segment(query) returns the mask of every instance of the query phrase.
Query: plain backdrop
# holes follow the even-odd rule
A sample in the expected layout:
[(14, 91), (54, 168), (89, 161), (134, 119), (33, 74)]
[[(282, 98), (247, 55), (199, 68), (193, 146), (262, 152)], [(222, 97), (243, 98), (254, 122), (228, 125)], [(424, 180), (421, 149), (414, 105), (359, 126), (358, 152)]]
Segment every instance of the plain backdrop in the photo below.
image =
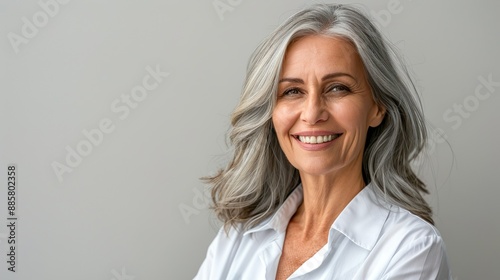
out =
[[(162, 1), (158, 0), (130, 1), (68, 1), (42, 0), (11, 1), (1, 0), (0, 8), (0, 160), (0, 279), (45, 280), (71, 279), (136, 280), (161, 279), (190, 279), (194, 276), (219, 225), (208, 209), (205, 187), (198, 178), (213, 173), (227, 161), (226, 135), (230, 114), (238, 100), (249, 56), (261, 40), (289, 16), (312, 2), (296, 0), (253, 1), (239, 0)], [(457, 1), (365, 0), (355, 2), (372, 16), (382, 32), (400, 51), (411, 69), (424, 104), (426, 116), (433, 129), (427, 157), (416, 165), (432, 192), (428, 199), (434, 209), (437, 226), (444, 238), (455, 279), (496, 279), (500, 256), (499, 188), (500, 172), (499, 126), (500, 84), (499, 1)], [(10, 251), (7, 206), (7, 168), (11, 163), (17, 166), (16, 243), (16, 273), (8, 271), (7, 255)]]

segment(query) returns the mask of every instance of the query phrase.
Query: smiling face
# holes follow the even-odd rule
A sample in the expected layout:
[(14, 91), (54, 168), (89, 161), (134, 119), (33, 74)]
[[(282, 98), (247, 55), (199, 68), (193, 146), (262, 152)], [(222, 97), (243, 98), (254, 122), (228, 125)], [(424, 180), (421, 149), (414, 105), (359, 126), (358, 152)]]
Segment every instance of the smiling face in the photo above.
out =
[(272, 122), (281, 148), (292, 165), (303, 175), (325, 175), (362, 176), (361, 171), (362, 159), (368, 128), (377, 126), (382, 122), (385, 111), (374, 102), (362, 62), (353, 45), (345, 39), (314, 35), (301, 38), (290, 45), (285, 53), (277, 95), (277, 102), (272, 115)]

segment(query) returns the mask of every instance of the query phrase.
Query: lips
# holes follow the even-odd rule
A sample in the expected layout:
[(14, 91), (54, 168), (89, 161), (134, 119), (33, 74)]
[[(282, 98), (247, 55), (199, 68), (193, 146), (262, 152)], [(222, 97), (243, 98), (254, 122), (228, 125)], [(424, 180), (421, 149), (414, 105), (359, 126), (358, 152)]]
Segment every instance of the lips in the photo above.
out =
[(343, 134), (341, 133), (334, 133), (328, 132), (330, 133), (322, 132), (324, 133), (318, 132), (313, 132), (307, 133), (309, 132), (303, 132), (305, 133), (300, 133), (294, 136), (297, 140), (303, 143), (308, 144), (321, 144), (331, 142)]
[(341, 135), (339, 134), (330, 134), (332, 135), (316, 136), (299, 136), (297, 137), (300, 142), (308, 144), (319, 144), (329, 142), (335, 139)]

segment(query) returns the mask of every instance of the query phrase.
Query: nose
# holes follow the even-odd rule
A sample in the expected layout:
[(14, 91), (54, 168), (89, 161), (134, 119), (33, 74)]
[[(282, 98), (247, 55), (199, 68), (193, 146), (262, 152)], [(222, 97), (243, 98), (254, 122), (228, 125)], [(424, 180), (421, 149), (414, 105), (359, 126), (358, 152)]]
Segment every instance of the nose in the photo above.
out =
[(301, 113), (301, 119), (309, 125), (313, 125), (319, 122), (326, 121), (328, 118), (328, 114), (326, 106), (325, 101), (321, 95), (317, 93), (309, 93), (304, 103), (303, 109)]

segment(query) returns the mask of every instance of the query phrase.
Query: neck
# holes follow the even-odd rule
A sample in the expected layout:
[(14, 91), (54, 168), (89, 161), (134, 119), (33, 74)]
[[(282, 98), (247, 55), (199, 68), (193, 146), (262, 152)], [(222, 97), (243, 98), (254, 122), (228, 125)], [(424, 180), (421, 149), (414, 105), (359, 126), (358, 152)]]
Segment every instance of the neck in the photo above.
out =
[(305, 236), (315, 235), (319, 233), (327, 234), (332, 224), (341, 212), (358, 193), (364, 188), (365, 184), (362, 176), (357, 177), (349, 176), (314, 176), (306, 174), (301, 174), (301, 178), (304, 197), (303, 202), (299, 207), (293, 218), (293, 222), (300, 226), (301, 230)]

